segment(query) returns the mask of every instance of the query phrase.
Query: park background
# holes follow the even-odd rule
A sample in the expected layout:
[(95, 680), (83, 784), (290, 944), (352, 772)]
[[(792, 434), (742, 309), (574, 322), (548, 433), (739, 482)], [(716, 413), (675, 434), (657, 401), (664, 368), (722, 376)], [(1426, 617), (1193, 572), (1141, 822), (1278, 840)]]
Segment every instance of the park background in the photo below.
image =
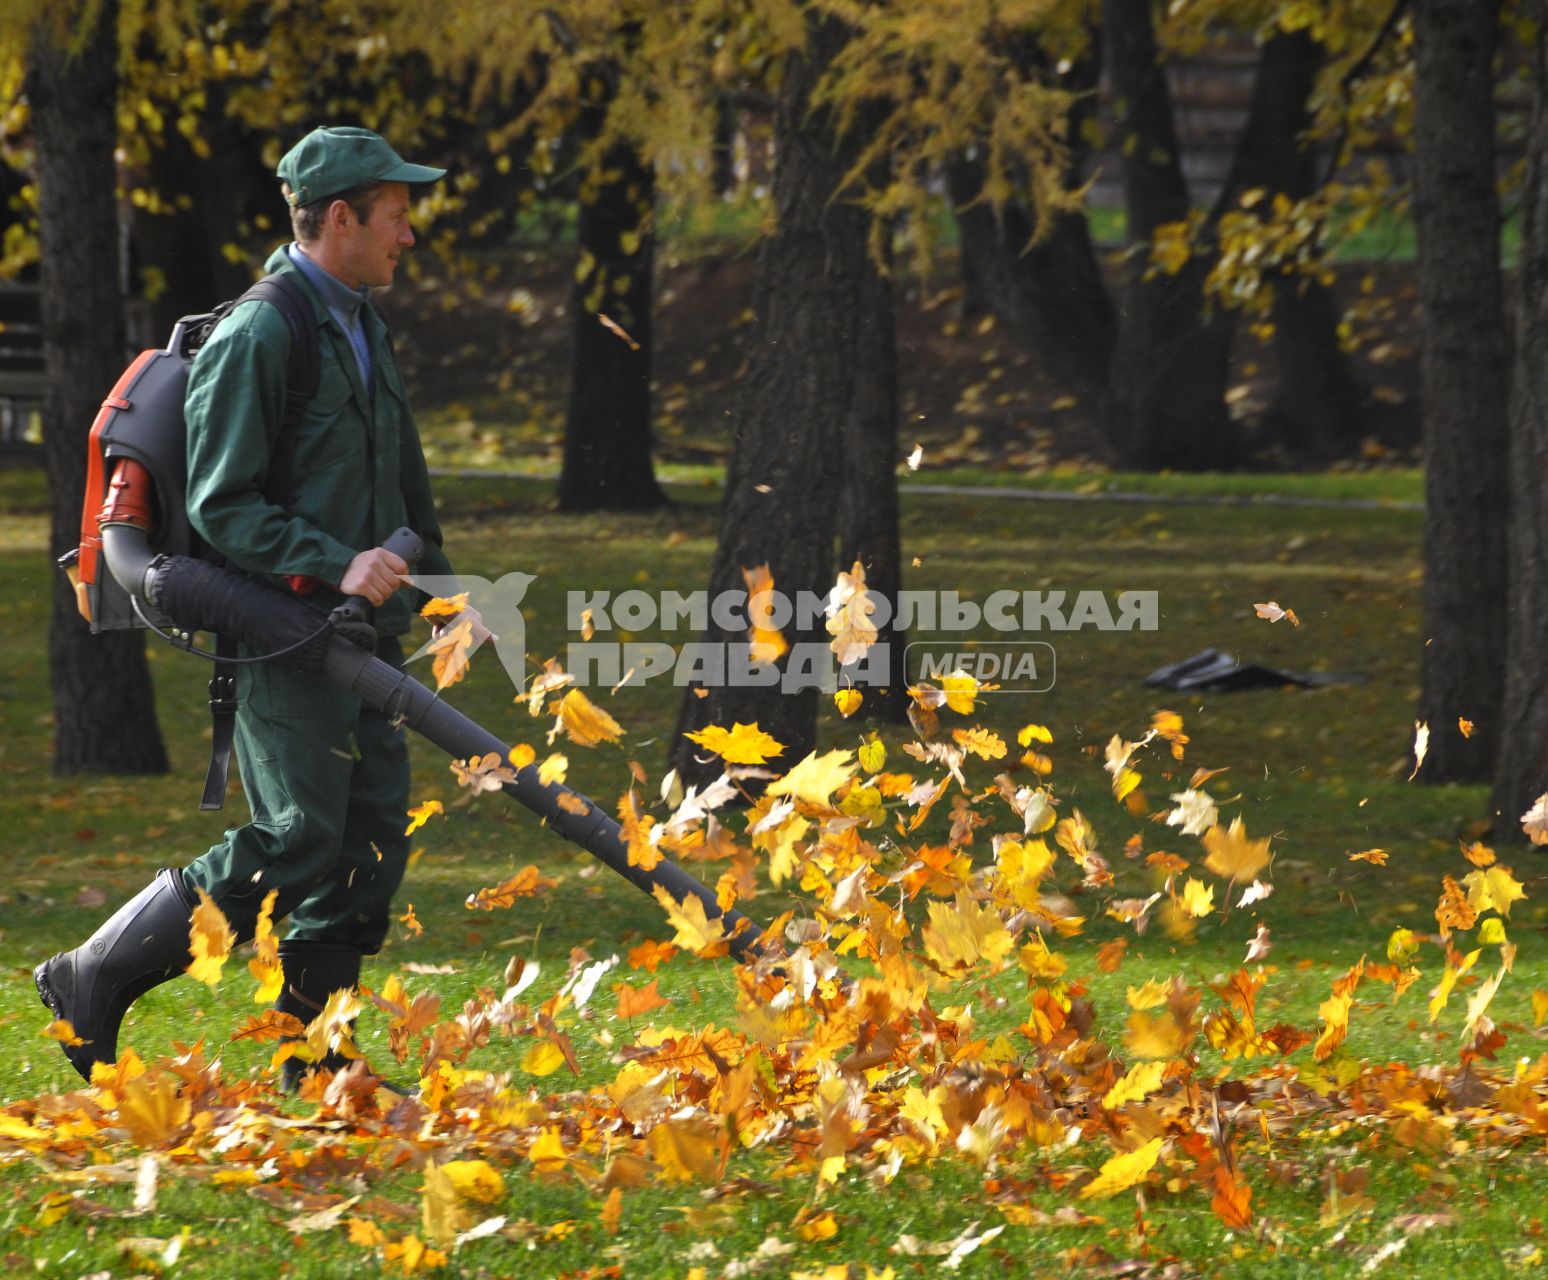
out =
[[(1320, 1274), (1383, 1265), (1489, 1274), (1537, 1265), (1543, 1128), (1541, 880), (1522, 820), (1546, 787), (1543, 524), (1543, 10), (1533, 3), (775, 3), (450, 6), (441, 15), (329, 3), (16, 6), (4, 18), (7, 386), (0, 723), (12, 870), (1, 894), (8, 1264), (68, 1273), (321, 1274), (896, 1274), (1064, 1266), (1104, 1274)], [(439, 1003), (365, 1010), (361, 1048), (433, 1083), (408, 1112), (348, 1088), (293, 1101), (272, 1095), (271, 1042), (228, 1038), (256, 1009), (239, 954), (215, 990), (175, 982), (139, 1004), (125, 1034), (140, 1060), (84, 1095), (43, 1029), (30, 966), (79, 938), (156, 867), (197, 855), (227, 820), (193, 807), (208, 731), (197, 664), (138, 638), (87, 636), (53, 560), (78, 537), (87, 427), (129, 353), (243, 287), (284, 228), (272, 167), (289, 143), (318, 123), (363, 123), (453, 176), (423, 198), (406, 276), (383, 297), (419, 415), (455, 563), (467, 573), (539, 575), (523, 605), (532, 674), (566, 644), (565, 591), (737, 589), (762, 564), (780, 589), (825, 592), (858, 560), (873, 591), (1156, 590), (1158, 631), (1058, 633), (1055, 689), (928, 708), (900, 687), (843, 714), (830, 698), (648, 686), (589, 692), (623, 733), (589, 750), (529, 711), (487, 653), (445, 695), (504, 738), (568, 756), (568, 783), (613, 812), (626, 791), (661, 823), (721, 766), (681, 734), (754, 721), (786, 747), (770, 768), (850, 750), (829, 793), (800, 798), (813, 834), (780, 882), (734, 805), (720, 815), (741, 857), (693, 866), (754, 916), (820, 923), (785, 935), (814, 979), (782, 1032), (758, 1017), (793, 981), (687, 955), (642, 968), (677, 926), (654, 904), (419, 748), (413, 799), (441, 803), (399, 900), (408, 910), (365, 983)], [(1206, 648), (1341, 683), (1226, 693), (1145, 689), (1147, 673)], [(928, 1002), (912, 1001), (834, 886), (862, 865), (871, 903), (890, 885)], [(952, 751), (968, 779), (930, 816), (878, 777), (946, 779)], [(880, 981), (892, 1014), (857, 1022), (829, 962)], [(1044, 896), (1018, 901), (1006, 849), (1051, 844)], [(1218, 801), (1217, 849), (1166, 821), (1185, 790)], [(1051, 800), (1060, 825), (1026, 831), (995, 776)], [(1236, 873), (1270, 851), (1274, 895), (1241, 905)], [(864, 839), (838, 851), (815, 832), (859, 818)]]

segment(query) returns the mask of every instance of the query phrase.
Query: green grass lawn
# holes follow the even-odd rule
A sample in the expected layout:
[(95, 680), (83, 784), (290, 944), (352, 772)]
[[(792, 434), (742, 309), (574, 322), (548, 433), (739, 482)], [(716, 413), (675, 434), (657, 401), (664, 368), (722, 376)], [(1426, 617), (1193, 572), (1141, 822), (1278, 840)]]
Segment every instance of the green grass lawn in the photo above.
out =
[[(1333, 1106), (1295, 1085), (1228, 1116), (1256, 1217), (1247, 1229), (1227, 1229), (1181, 1155), (1183, 1127), (1142, 1193), (1076, 1200), (1069, 1179), (1115, 1150), (1091, 1132), (1067, 1154), (1028, 1142), (1003, 1151), (990, 1171), (958, 1156), (903, 1161), (889, 1182), (875, 1160), (855, 1160), (822, 1190), (792, 1132), (735, 1155), (712, 1186), (655, 1179), (625, 1193), (615, 1233), (603, 1221), (602, 1165), (632, 1140), (625, 1129), (586, 1131), (584, 1090), (605, 1089), (643, 1026), (737, 1026), (737, 985), (731, 962), (678, 955), (657, 973), (668, 1007), (621, 1022), (609, 984), (650, 978), (619, 965), (581, 1015), (564, 1014), (581, 1072), (532, 1077), (519, 1066), (533, 1040), (496, 1035), (469, 1055), (468, 1069), (509, 1073), (515, 1094), (540, 1101), (578, 1163), (550, 1172), (532, 1163), (519, 1124), (423, 1141), (351, 1124), (266, 1130), (275, 1163), (251, 1187), (252, 1144), (163, 1150), (155, 1208), (131, 1214), (138, 1146), (111, 1133), (43, 1146), (0, 1140), (0, 1174), (13, 1202), (0, 1216), (0, 1270), (55, 1275), (327, 1276), (399, 1274), (410, 1261), (346, 1237), (348, 1218), (373, 1221), (390, 1244), (421, 1228), (420, 1187), (427, 1158), (486, 1157), (503, 1172), (504, 1194), (474, 1217), (505, 1217), (498, 1232), (456, 1249), (440, 1274), (561, 1276), (822, 1275), (937, 1274), (956, 1238), (1004, 1229), (958, 1259), (960, 1275), (1079, 1273), (1127, 1260), (1224, 1276), (1356, 1274), (1369, 1263), (1407, 1274), (1507, 1274), (1540, 1258), (1543, 1130), (1516, 1116), (1481, 1119), (1433, 1099), (1424, 1143), (1347, 1090)], [(1136, 759), (1148, 812), (1165, 811), (1197, 767), (1229, 769), (1208, 783), (1225, 821), (1240, 811), (1253, 838), (1272, 835), (1274, 896), (1251, 908), (1201, 919), (1191, 939), (1116, 925), (1062, 855), (1054, 876), (1091, 919), (1080, 936), (1055, 943), (1096, 1010), (1095, 1035), (1124, 1060), (1125, 989), (1180, 974), (1195, 986), (1225, 981), (1260, 922), (1273, 933), (1257, 1020), (1315, 1029), (1333, 979), (1364, 957), (1382, 962), (1394, 928), (1431, 935), (1441, 877), (1471, 871), (1456, 850), (1487, 826), (1485, 791), (1407, 783), (1420, 647), (1420, 514), (1398, 509), (1052, 503), (912, 494), (903, 503), (908, 585), (983, 599), (996, 590), (1156, 590), (1161, 605), (1157, 631), (1051, 633), (1058, 673), (1051, 693), (986, 696), (970, 720), (1009, 739), (1028, 721), (1048, 726), (1060, 814), (1084, 813), (1125, 897), (1153, 892), (1151, 873), (1122, 852), (1130, 838), (1198, 860), (1198, 841), (1115, 804), (1101, 758), (1111, 735), (1138, 739), (1161, 707), (1181, 714), (1190, 742), (1180, 763), (1153, 744)], [(11, 1109), (79, 1084), (42, 1028), (30, 967), (54, 949), (75, 944), (159, 866), (187, 862), (244, 813), (237, 790), (218, 816), (196, 810), (208, 734), (201, 665), (158, 646), (150, 651), (173, 774), (151, 778), (55, 778), (49, 770), (49, 701), (44, 642), (49, 572), (39, 481), (0, 477), (0, 556), (11, 605), (0, 619), (0, 752), (10, 871), (0, 888), (0, 1018), (9, 1052), (0, 1057), (0, 1103)], [(414, 800), (441, 799), (401, 894), (425, 930), (397, 929), (364, 978), (376, 990), (398, 972), (413, 992), (437, 992), (445, 1018), (492, 988), (514, 956), (538, 961), (542, 973), (525, 1000), (551, 998), (579, 947), (597, 960), (673, 933), (658, 906), (496, 795), (467, 800), (435, 749), (421, 745), (415, 759)], [(564, 651), (566, 592), (701, 588), (714, 546), (717, 492), (704, 476), (673, 486), (676, 508), (648, 516), (558, 517), (543, 480), (445, 479), (439, 487), (455, 563), (492, 579), (516, 568), (538, 576), (527, 596), (527, 650), (538, 659)], [(1420, 980), (1399, 1001), (1370, 981), (1357, 991), (1341, 1063), (1403, 1063), (1439, 1078), (1455, 1066), (1464, 1005), (1498, 964), (1490, 945), (1432, 1027), (1424, 1004), (1442, 969), (1439, 949), (1427, 945)], [(216, 991), (180, 979), (138, 1003), (123, 1036), (148, 1063), (201, 1040), (227, 1082), (263, 1081), (271, 1047), (227, 1038), (257, 1008), (239, 956)], [(611, 810), (637, 761), (654, 789), (664, 769), (679, 691), (657, 683), (590, 694), (626, 727), (623, 745), (568, 749), (571, 784)], [(1527, 890), (1507, 926), (1520, 951), (1489, 1012), (1508, 1039), (1494, 1072), (1539, 1057), (1531, 991), (1548, 983), (1541, 938), (1548, 907), (1536, 851), (1500, 848)], [(1209, 645), (1290, 670), (1342, 673), (1352, 682), (1319, 689), (1186, 696), (1144, 688), (1147, 672)], [(992, 1041), (1028, 1019), (1027, 982), (1012, 953), (1007, 968), (932, 995), (934, 1010), (972, 1005), (973, 1035)], [(490, 654), (447, 697), (504, 738), (550, 749)], [(1412, 502), (1414, 476), (1276, 477), (1278, 493)], [(468, 910), (466, 897), (530, 863), (560, 882), (554, 891), (495, 913)], [(1196, 1082), (1262, 1081), (1265, 1059), (1227, 1061), (1199, 1040)], [(857, 747), (873, 730), (824, 706), (822, 748)], [(1149, 480), (1151, 493), (1240, 493), (1246, 478)], [(813, 895), (768, 889), (742, 907), (765, 920)], [(368, 1010), (359, 1037), (368, 1057), (386, 1062), (385, 1019)], [(901, 753), (909, 734), (884, 728), (889, 769), (931, 773)], [(1299, 614), (1299, 629), (1255, 618), (1252, 604), (1271, 599)], [(1097, 968), (1096, 949), (1124, 937), (1128, 952), (1113, 974)], [(1008, 762), (973, 762), (968, 781), (982, 791)], [(254, 1094), (298, 1123), (319, 1107)], [(1315, 1076), (1309, 1047), (1271, 1070)], [(944, 843), (948, 797), (921, 834)], [(355, 1197), (333, 1226), (304, 1219)], [(1384, 868), (1347, 858), (1375, 846), (1390, 855)], [(966, 851), (988, 866), (988, 827)], [(165, 1244), (187, 1231), (172, 1265)]]

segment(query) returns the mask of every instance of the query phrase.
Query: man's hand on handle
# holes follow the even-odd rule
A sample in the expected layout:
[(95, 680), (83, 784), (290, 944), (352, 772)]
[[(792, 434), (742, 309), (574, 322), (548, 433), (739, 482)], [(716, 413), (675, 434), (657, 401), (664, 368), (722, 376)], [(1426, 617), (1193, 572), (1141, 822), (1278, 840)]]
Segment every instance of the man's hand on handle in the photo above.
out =
[(345, 596), (362, 596), (373, 605), (381, 605), (402, 585), (409, 566), (402, 557), (382, 547), (377, 547), (358, 554), (350, 561), (338, 588)]

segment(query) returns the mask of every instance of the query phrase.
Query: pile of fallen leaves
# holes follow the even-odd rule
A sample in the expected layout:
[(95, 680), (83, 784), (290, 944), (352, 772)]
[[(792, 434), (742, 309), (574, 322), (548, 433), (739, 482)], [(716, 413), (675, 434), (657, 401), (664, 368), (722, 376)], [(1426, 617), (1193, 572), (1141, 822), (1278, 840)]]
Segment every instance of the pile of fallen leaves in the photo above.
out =
[[(1222, 820), (1221, 770), (1200, 769), (1159, 808), (1146, 800), (1140, 768), (1155, 754), (1173, 777), (1189, 743), (1179, 716), (1162, 710), (1135, 742), (1114, 737), (1104, 753), (1115, 801), (1142, 826), (1120, 853), (1153, 891), (1125, 898), (1080, 811), (1063, 813), (1052, 783), (1054, 735), (1029, 723), (1010, 741), (970, 722), (984, 691), (960, 673), (911, 690), (916, 735), (894, 760), (878, 736), (774, 769), (784, 747), (754, 725), (712, 726), (692, 739), (724, 762), (722, 777), (701, 791), (669, 778), (648, 793), (643, 769), (617, 807), (630, 863), (649, 869), (663, 858), (722, 867), (714, 890), (722, 908), (745, 904), (771, 883), (802, 904), (769, 924), (752, 959), (734, 966), (736, 1013), (725, 1025), (685, 1022), (658, 988), (657, 968), (682, 951), (709, 960), (729, 951), (721, 919), (658, 890), (673, 935), (600, 960), (578, 951), (557, 991), (536, 1000), (537, 964), (518, 958), (455, 1012), (394, 974), (380, 990), (338, 991), (310, 1027), (271, 1010), (247, 1020), (231, 1037), (275, 1042), (274, 1061), (356, 1055), (351, 1028), (368, 1007), (386, 1019), (389, 1051), (418, 1094), (391, 1092), (362, 1064), (309, 1076), (297, 1108), (264, 1080), (227, 1077), (202, 1048), (149, 1065), (129, 1051), (79, 1091), (18, 1101), (0, 1112), (0, 1146), (35, 1158), (55, 1183), (41, 1215), (94, 1212), (71, 1188), (116, 1179), (135, 1185), (136, 1204), (154, 1201), (157, 1177), (196, 1179), (311, 1208), (291, 1230), (335, 1229), (401, 1271), (432, 1269), (475, 1239), (531, 1233), (494, 1212), (511, 1177), (577, 1178), (597, 1195), (603, 1228), (614, 1232), (631, 1191), (664, 1180), (736, 1190), (741, 1162), (780, 1163), (812, 1191), (788, 1235), (814, 1241), (837, 1230), (822, 1197), (842, 1175), (888, 1184), (907, 1168), (949, 1158), (982, 1169), (986, 1201), (1011, 1225), (1053, 1220), (1027, 1203), (1030, 1189), (1066, 1194), (1068, 1221), (1086, 1220), (1079, 1205), (1135, 1189), (1144, 1194), (1193, 1198), (1235, 1229), (1254, 1225), (1254, 1186), (1273, 1173), (1273, 1151), (1357, 1125), (1435, 1159), (1548, 1135), (1548, 1056), (1494, 1068), (1506, 1038), (1488, 1011), (1516, 956), (1505, 925), (1524, 888), (1488, 848), (1474, 843), (1441, 886), (1433, 934), (1397, 929), (1380, 960), (1362, 959), (1334, 982), (1312, 1027), (1259, 1021), (1272, 938), (1253, 910), (1272, 893), (1270, 840), (1251, 838), (1240, 815)], [(1078, 966), (1118, 971), (1128, 940), (1066, 949), (1098, 914), (1138, 933), (1155, 926), (1185, 938), (1208, 916), (1242, 929), (1243, 966), (1203, 988), (1175, 978), (1129, 987), (1123, 1016), (1099, 1022)], [(1455, 1065), (1420, 1067), (1355, 1060), (1344, 1045), (1358, 990), (1377, 985), (1398, 999), (1428, 973), (1430, 1022), (1446, 1017), (1452, 991), (1487, 953), (1492, 972), (1465, 1001)], [(307, 1169), (343, 1141), (380, 1145), (382, 1157), (352, 1166), (366, 1183), (409, 1165), (423, 1174), (418, 1214), (381, 1194), (318, 1195)], [(550, 664), (534, 683), (528, 706), (580, 746), (617, 740), (624, 731)], [(471, 793), (496, 789), (525, 767), (562, 780), (565, 758), (523, 748), (453, 766)], [(194, 977), (218, 982), (233, 936), (208, 900), (193, 918)], [(573, 1037), (583, 1029), (612, 1066), (607, 1084), (557, 1093), (544, 1085), (559, 1070), (583, 1074)], [(468, 897), (469, 909), (495, 910), (554, 887), (532, 867)], [(961, 997), (1007, 971), (1024, 977), (1023, 995), (989, 1020)], [(249, 962), (260, 1002), (272, 1000), (279, 972), (267, 912)], [(1004, 1224), (939, 1245), (911, 1244), (956, 1265)], [(1355, 1178), (1329, 1177), (1331, 1220), (1367, 1202)], [(1037, 1152), (1035, 1187), (1005, 1170)], [(603, 1028), (598, 1009), (614, 998), (625, 1032)], [(1548, 840), (1540, 805), (1526, 822), (1534, 841)], [(442, 809), (434, 802), (412, 811), (415, 827)], [(1531, 996), (1538, 1022), (1548, 1015), (1548, 992)], [(1176, 848), (1147, 848), (1147, 830)], [(1350, 855), (1380, 866), (1381, 849)], [(787, 1248), (771, 1237), (768, 1266)]]

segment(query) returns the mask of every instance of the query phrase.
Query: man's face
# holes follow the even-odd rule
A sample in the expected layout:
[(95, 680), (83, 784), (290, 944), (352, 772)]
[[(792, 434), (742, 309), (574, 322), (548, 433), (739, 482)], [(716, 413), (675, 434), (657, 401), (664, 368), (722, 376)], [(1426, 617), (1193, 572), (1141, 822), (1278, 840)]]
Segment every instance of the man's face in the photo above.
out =
[(415, 243), (409, 220), (409, 189), (404, 183), (384, 183), (378, 191), (367, 222), (361, 224), (350, 210), (347, 216), (348, 232), (340, 239), (340, 277), (353, 286), (382, 287), (391, 284), (401, 254)]

